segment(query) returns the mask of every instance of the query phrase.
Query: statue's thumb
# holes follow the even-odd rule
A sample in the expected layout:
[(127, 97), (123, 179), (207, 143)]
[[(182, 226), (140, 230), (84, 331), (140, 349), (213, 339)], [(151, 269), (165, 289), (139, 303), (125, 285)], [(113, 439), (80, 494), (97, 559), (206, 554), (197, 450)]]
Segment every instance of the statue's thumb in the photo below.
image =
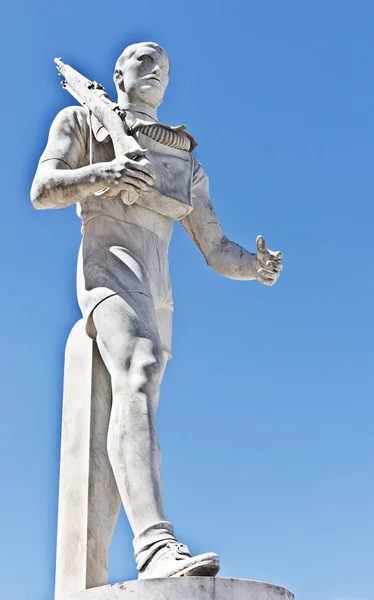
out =
[(266, 247), (264, 238), (260, 235), (258, 237), (257, 235), (256, 242), (257, 250), (260, 252), (264, 252), (266, 249)]

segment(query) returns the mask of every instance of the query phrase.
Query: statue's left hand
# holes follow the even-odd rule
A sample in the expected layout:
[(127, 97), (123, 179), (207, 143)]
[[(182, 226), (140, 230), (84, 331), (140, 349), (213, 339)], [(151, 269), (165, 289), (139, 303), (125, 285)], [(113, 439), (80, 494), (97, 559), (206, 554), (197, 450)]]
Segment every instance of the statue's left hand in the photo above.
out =
[(267, 250), (264, 238), (262, 236), (258, 236), (256, 240), (257, 251), (256, 256), (257, 280), (265, 285), (271, 286), (275, 284), (283, 267), (280, 263), (283, 258), (283, 252)]

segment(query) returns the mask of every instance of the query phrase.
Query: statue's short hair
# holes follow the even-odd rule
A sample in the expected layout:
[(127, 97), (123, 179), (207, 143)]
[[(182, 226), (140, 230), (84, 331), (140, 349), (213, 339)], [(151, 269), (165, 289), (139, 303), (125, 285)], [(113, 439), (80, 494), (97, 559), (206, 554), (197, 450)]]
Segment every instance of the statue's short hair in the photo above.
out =
[(140, 46), (149, 46), (154, 48), (159, 49), (167, 56), (166, 51), (158, 44), (154, 42), (140, 42), (138, 43), (132, 44), (126, 47), (122, 53), (117, 60), (115, 67), (115, 71), (123, 71), (126, 61), (130, 59), (134, 54)]

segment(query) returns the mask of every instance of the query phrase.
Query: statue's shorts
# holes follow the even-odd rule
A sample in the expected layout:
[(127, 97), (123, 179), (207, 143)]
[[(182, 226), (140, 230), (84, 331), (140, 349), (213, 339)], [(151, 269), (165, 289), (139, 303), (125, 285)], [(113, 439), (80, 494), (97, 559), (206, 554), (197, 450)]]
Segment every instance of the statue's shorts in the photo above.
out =
[(168, 266), (168, 244), (152, 232), (137, 225), (126, 223), (113, 218), (100, 216), (92, 219), (86, 224), (78, 258), (77, 281), (77, 290), (78, 302), (86, 322), (86, 332), (92, 339), (96, 339), (97, 332), (94, 323), (93, 314), (99, 305), (111, 296), (119, 296), (123, 301), (123, 309), (127, 314), (131, 313), (158, 329), (165, 357), (170, 359), (173, 301)]

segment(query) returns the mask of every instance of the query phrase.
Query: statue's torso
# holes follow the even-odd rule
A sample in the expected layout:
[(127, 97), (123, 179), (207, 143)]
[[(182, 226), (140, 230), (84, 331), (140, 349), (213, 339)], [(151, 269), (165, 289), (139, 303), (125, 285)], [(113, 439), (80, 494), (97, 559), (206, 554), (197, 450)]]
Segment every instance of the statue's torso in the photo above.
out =
[[(77, 211), (82, 221), (83, 238), (78, 263), (78, 298), (83, 314), (89, 314), (98, 302), (112, 293), (122, 293), (127, 290), (150, 294), (156, 306), (172, 306), (171, 288), (168, 264), (168, 248), (175, 219), (164, 215), (137, 204), (125, 205), (119, 195), (109, 199), (94, 195), (89, 197), (77, 205)], [(194, 159), (190, 153), (177, 151), (161, 144), (138, 132), (137, 136), (140, 146), (149, 150), (149, 159), (157, 173), (157, 182), (154, 189), (150, 188), (142, 193), (144, 203), (163, 203), (165, 212), (170, 195), (180, 199), (181, 206), (186, 205), (186, 215), (191, 209), (191, 191)], [(111, 141), (100, 143), (92, 135), (92, 162), (109, 162), (115, 157)], [(79, 166), (89, 165), (89, 144), (86, 144), (87, 151)]]
[[(82, 221), (83, 227), (83, 232), (87, 231), (87, 226), (91, 219), (99, 217), (105, 217), (117, 220), (121, 222), (135, 225), (143, 228), (161, 238), (167, 244), (169, 243), (173, 225), (173, 219), (164, 216), (156, 212), (145, 208), (137, 204), (129, 205), (124, 204), (121, 199), (120, 194), (112, 198), (107, 198), (93, 195), (88, 197), (77, 205), (77, 212)], [(92, 158), (94, 163), (103, 162), (108, 162), (114, 159), (114, 150), (111, 142), (99, 143), (94, 138), (92, 141)], [(84, 166), (89, 164), (89, 150), (86, 155), (80, 166)], [(152, 195), (147, 190), (142, 195)]]

